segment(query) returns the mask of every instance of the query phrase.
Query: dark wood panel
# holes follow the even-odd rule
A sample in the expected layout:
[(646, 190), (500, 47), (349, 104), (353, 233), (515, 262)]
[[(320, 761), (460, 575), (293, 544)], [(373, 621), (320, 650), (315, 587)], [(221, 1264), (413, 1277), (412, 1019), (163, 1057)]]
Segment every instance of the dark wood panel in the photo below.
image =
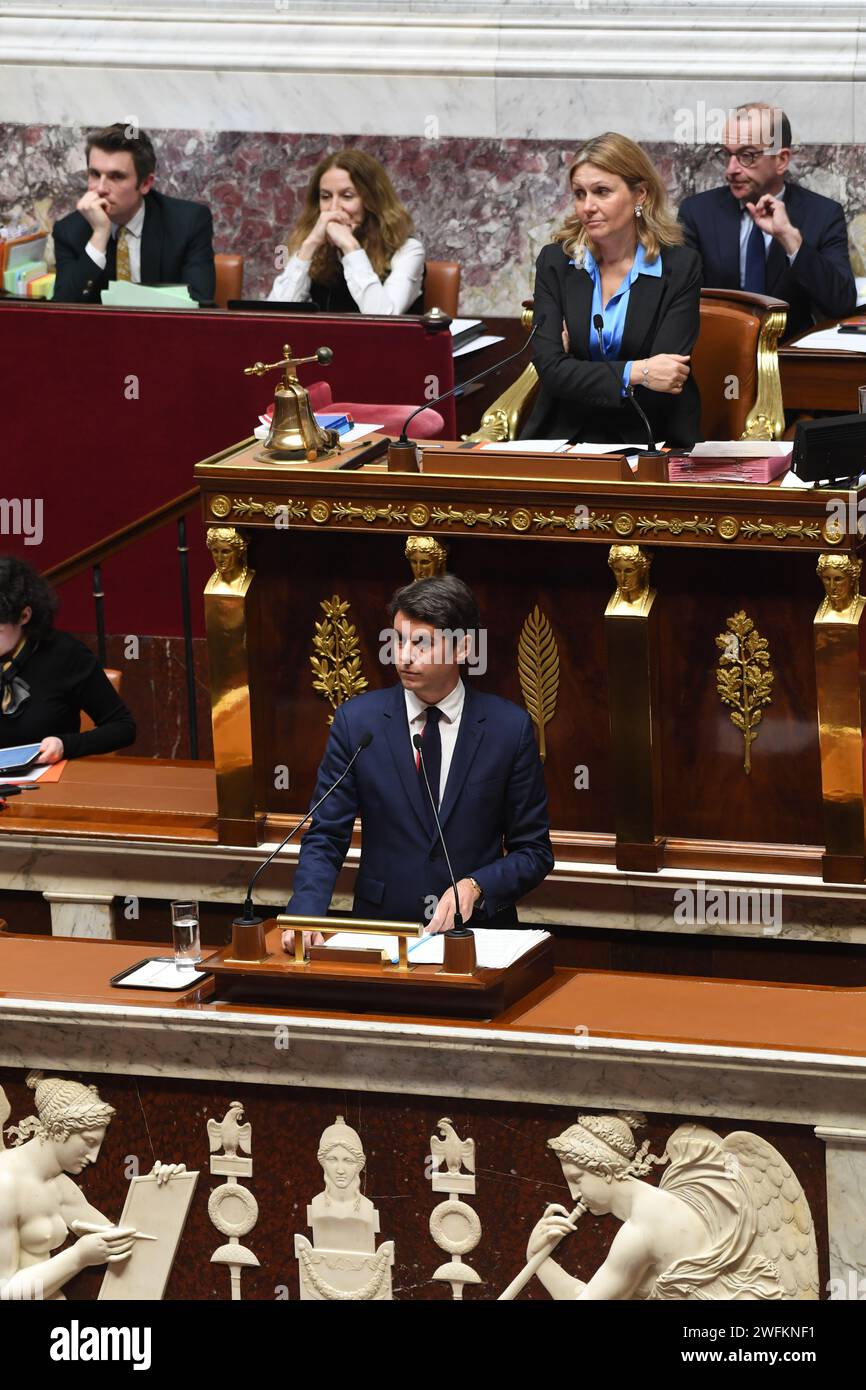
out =
[[(661, 833), (688, 838), (718, 838), (723, 826), (725, 837), (749, 841), (820, 844), (823, 834), (812, 637), (812, 619), (820, 597), (813, 556), (806, 554), (767, 555), (755, 552), (723, 553), (690, 549), (686, 557), (658, 548), (653, 562), (652, 581), (664, 597), (661, 609), (661, 710), (663, 777)], [(720, 653), (714, 637), (727, 631), (726, 619), (743, 609), (769, 643), (770, 666), (775, 676), (771, 704), (765, 708), (751, 752), (752, 773), (743, 771), (744, 740), (717, 694), (716, 673)]]

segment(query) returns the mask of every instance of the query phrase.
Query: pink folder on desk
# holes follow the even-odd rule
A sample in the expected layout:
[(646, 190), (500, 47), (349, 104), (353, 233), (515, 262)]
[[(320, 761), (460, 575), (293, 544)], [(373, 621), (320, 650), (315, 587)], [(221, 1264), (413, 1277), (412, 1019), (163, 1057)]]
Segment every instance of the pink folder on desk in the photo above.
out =
[(757, 458), (688, 458), (672, 457), (668, 463), (670, 481), (693, 481), (697, 482), (738, 481), (745, 483), (768, 484), (789, 469), (791, 456), (790, 452)]

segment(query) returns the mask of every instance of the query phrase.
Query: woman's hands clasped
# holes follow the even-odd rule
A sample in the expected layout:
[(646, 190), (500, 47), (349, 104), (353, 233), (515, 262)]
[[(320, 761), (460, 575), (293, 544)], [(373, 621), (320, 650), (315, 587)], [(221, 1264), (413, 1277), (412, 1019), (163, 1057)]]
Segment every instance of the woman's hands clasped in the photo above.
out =
[(315, 225), (302, 244), (298, 253), (302, 260), (309, 261), (329, 241), (345, 254), (353, 250), (359, 249), (359, 244), (354, 235), (350, 220), (345, 212), (338, 210), (328, 210), (321, 212)]

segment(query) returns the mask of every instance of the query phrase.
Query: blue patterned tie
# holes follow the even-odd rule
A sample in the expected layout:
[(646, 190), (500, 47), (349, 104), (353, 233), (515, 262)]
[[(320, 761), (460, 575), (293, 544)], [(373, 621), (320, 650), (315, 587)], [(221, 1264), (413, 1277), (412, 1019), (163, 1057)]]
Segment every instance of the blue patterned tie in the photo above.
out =
[(763, 234), (757, 224), (753, 222), (746, 249), (745, 274), (745, 282), (743, 288), (747, 291), (760, 294), (765, 294), (765, 248)]
[[(422, 735), (422, 750), (424, 765), (431, 790), (438, 810), (442, 755), (441, 736), (439, 725), (441, 711), (436, 705), (428, 706), (425, 726)], [(422, 790), (422, 799), (428, 807), (429, 801), (426, 790)], [(419, 765), (419, 775), (423, 781), (424, 774)]]

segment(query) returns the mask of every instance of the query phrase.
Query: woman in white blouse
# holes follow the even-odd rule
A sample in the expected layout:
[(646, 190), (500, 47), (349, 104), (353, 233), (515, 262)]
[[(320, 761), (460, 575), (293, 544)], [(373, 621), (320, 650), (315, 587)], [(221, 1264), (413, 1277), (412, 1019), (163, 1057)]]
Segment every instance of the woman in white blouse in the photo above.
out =
[(412, 216), (399, 200), (384, 168), (372, 156), (351, 147), (329, 156), (315, 168), (307, 191), (305, 208), (288, 241), (289, 261), (275, 280), (268, 299), (289, 302), (313, 301), (324, 312), (387, 315), (422, 312), (421, 294), (425, 259), (423, 244), (413, 236)]

